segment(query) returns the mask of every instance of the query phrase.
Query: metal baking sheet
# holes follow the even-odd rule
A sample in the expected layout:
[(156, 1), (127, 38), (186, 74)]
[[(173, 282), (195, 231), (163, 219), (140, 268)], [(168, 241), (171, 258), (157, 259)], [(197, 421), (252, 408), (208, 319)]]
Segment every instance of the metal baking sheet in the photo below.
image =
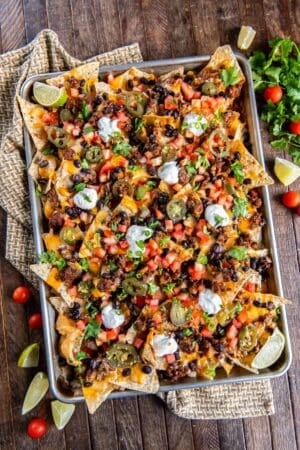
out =
[[(286, 342), (285, 350), (275, 365), (270, 369), (266, 369), (257, 374), (250, 373), (244, 369), (234, 368), (229, 377), (224, 373), (218, 373), (214, 380), (187, 378), (172, 384), (162, 383), (159, 392), (183, 389), (189, 389), (237, 382), (270, 379), (283, 375), (288, 369), (291, 363), (292, 357), (285, 307), (281, 306), (281, 328), (285, 336)], [(84, 400), (82, 396), (68, 396), (60, 387), (58, 381), (59, 373), (57, 345), (58, 336), (55, 330), (55, 311), (47, 300), (49, 291), (45, 284), (41, 281), (39, 285), (41, 309), (43, 320), (43, 328), (46, 359), (51, 393), (59, 400), (69, 403), (76, 403)], [(235, 54), (246, 78), (246, 82), (243, 88), (243, 107), (252, 146), (252, 153), (265, 168), (262, 143), (250, 66), (246, 58), (240, 54)], [(283, 294), (274, 228), (268, 187), (262, 187), (265, 216), (268, 224), (264, 227), (264, 234), (263, 239), (265, 244), (270, 250), (273, 261), (273, 265), (269, 282), (269, 292), (282, 296)], [(202, 66), (209, 61), (210, 56), (206, 55), (137, 63), (135, 67), (147, 71), (153, 71), (160, 74), (165, 73), (183, 65), (186, 70)], [(35, 247), (37, 254), (41, 253), (44, 249), (42, 238), (43, 229), (42, 211), (39, 199), (35, 196), (35, 187), (32, 178), (28, 177)], [(46, 73), (33, 76), (27, 79), (22, 86), (21, 95), (29, 101), (34, 81), (42, 81), (60, 74), (61, 72)], [(27, 167), (30, 165), (34, 151), (31, 139), (26, 129), (24, 133), (25, 145), (25, 152)], [(133, 64), (125, 64), (114, 66), (105, 66), (100, 69), (100, 76), (108, 72), (120, 73), (130, 68)], [(144, 394), (139, 392), (126, 390), (127, 391), (116, 391), (109, 396), (110, 399), (140, 395)]]

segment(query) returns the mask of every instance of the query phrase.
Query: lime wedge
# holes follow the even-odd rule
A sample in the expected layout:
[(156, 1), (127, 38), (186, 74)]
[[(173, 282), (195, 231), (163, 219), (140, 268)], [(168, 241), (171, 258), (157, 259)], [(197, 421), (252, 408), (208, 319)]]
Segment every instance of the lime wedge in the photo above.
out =
[(26, 368), (33, 367), (37, 367), (39, 362), (39, 351), (40, 347), (38, 343), (33, 343), (24, 348), (19, 358), (17, 363), (18, 367)]
[(286, 186), (288, 186), (296, 180), (300, 175), (300, 167), (291, 162), (287, 160), (276, 157), (275, 160), (274, 171), (277, 177), (280, 181), (282, 183)]
[(31, 382), (26, 393), (22, 408), (22, 415), (26, 414), (34, 408), (41, 400), (46, 394), (48, 390), (49, 386), (47, 375), (43, 372), (38, 372), (34, 377)]
[(51, 407), (52, 415), (55, 425), (56, 426), (58, 430), (62, 430), (67, 424), (71, 418), (75, 410), (75, 405), (73, 404), (67, 404), (56, 400), (51, 402)]
[(242, 26), (239, 33), (237, 44), (238, 48), (242, 50), (247, 50), (251, 45), (253, 41), (256, 34), (256, 31), (250, 26)]
[(284, 336), (278, 328), (275, 328), (272, 335), (269, 337), (252, 362), (251, 366), (256, 369), (264, 369), (269, 367), (279, 359), (284, 348), (285, 344), (285, 340)]
[(62, 106), (66, 103), (67, 99), (67, 94), (64, 87), (60, 88), (43, 83), (39, 82), (35, 82), (33, 88), (33, 93), (36, 100), (40, 105), (48, 107), (57, 107)]

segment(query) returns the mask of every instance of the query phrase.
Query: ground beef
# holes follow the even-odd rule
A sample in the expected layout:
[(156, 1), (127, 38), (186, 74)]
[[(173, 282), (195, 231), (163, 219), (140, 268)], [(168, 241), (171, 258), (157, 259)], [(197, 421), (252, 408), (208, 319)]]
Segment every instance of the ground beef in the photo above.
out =
[(179, 177), (179, 182), (182, 184), (187, 184), (189, 181), (189, 177), (190, 179), (189, 175), (183, 167), (179, 170), (178, 179)]
[(93, 169), (84, 169), (81, 173), (81, 177), (83, 182), (87, 184), (97, 184), (98, 182), (98, 177), (97, 172)]
[(61, 212), (55, 212), (49, 219), (49, 227), (53, 229), (54, 232), (56, 232), (60, 230), (64, 223), (64, 214)]
[(187, 353), (191, 353), (193, 352), (195, 348), (194, 343), (194, 337), (192, 336), (184, 336), (179, 342), (179, 346), (181, 350)]
[(60, 204), (58, 196), (56, 190), (53, 188), (49, 190), (49, 191), (46, 195), (47, 200), (49, 201), (54, 208), (58, 208)]
[(73, 149), (69, 148), (65, 148), (64, 150), (63, 148), (62, 155), (63, 155), (63, 159), (68, 160), (73, 160), (75, 155), (75, 153)]
[(178, 381), (177, 380), (186, 376), (188, 371), (188, 367), (174, 366), (170, 365), (164, 374), (167, 379), (171, 379), (172, 381), (173, 382)]
[(60, 272), (60, 276), (67, 286), (71, 286), (74, 282), (77, 279), (81, 276), (82, 272), (82, 271), (74, 267), (68, 266)]

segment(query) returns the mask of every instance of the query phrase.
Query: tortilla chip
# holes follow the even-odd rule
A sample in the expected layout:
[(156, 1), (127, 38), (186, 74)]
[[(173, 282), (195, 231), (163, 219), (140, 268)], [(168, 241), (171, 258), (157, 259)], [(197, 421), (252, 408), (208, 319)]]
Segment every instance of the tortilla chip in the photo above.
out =
[(24, 121), (27, 129), (32, 139), (37, 150), (41, 150), (44, 148), (48, 141), (47, 133), (44, 129), (44, 125), (40, 118), (47, 112), (42, 106), (30, 102), (17, 95), (17, 98)]
[(148, 334), (146, 341), (144, 345), (141, 353), (141, 357), (143, 361), (149, 364), (153, 367), (158, 370), (166, 370), (168, 366), (168, 364), (166, 358), (162, 357), (157, 357), (154, 352), (152, 348), (151, 343), (152, 340), (155, 332), (151, 331)]
[(183, 77), (184, 75), (184, 66), (181, 66), (171, 71), (161, 75), (159, 78), (159, 81), (162, 82), (163, 82), (175, 77)]
[(135, 78), (144, 78), (149, 79), (153, 78), (153, 75), (146, 72), (144, 72), (134, 67), (131, 67), (130, 69), (123, 73), (115, 77), (110, 83), (110, 87), (115, 90), (121, 89), (126, 90), (128, 86), (128, 80), (132, 80)]
[(239, 78), (239, 82), (245, 82), (245, 77), (237, 60), (230, 46), (225, 44), (224, 46), (218, 47), (214, 53), (211, 57), (208, 63), (204, 68), (203, 71), (207, 70), (205, 69), (214, 70), (224, 68), (235, 67), (238, 71)]
[(72, 77), (78, 80), (84, 79), (85, 80), (94, 79), (98, 80), (99, 68), (99, 62), (92, 62), (77, 67), (56, 77), (46, 80), (46, 84), (53, 85), (59, 87), (63, 86), (65, 81), (66, 80)]
[(247, 300), (251, 302), (249, 303), (253, 303), (254, 300), (258, 300), (262, 303), (267, 303), (269, 302), (274, 303), (275, 306), (290, 304), (292, 303), (291, 301), (279, 296), (277, 296), (273, 294), (257, 292), (252, 293), (247, 291), (242, 291), (238, 296), (239, 299), (246, 301)]
[(237, 296), (246, 282), (247, 282), (250, 277), (252, 272), (249, 271), (245, 272), (239, 272), (239, 278), (237, 282), (230, 281), (222, 283), (225, 285), (225, 291), (218, 292), (218, 294), (222, 299), (223, 304), (225, 305), (231, 303)]
[(236, 140), (231, 142), (231, 153), (239, 152), (241, 156), (240, 161), (243, 166), (243, 173), (245, 178), (251, 180), (251, 183), (242, 186), (245, 189), (250, 190), (256, 187), (258, 187), (272, 184), (274, 183), (273, 179), (269, 176), (261, 165), (251, 153), (247, 150), (242, 141)]
[(104, 93), (111, 94), (115, 95), (115, 93), (111, 88), (109, 84), (101, 81), (102, 82), (99, 82), (95, 83), (95, 88), (96, 94), (100, 94)]
[(49, 298), (49, 301), (50, 303), (56, 311), (60, 314), (64, 314), (68, 312), (69, 308), (68, 304), (66, 303), (62, 297), (58, 296), (53, 296)]
[(161, 116), (154, 114), (146, 114), (142, 116), (145, 125), (155, 125), (156, 123), (163, 127), (167, 125), (170, 125), (175, 128), (179, 128), (180, 122), (180, 120), (175, 118), (171, 116)]
[(259, 372), (258, 370), (251, 367), (242, 363), (237, 359), (233, 357), (228, 354), (224, 355), (229, 359), (237, 366), (243, 368), (248, 371), (255, 374), (258, 374)]
[(52, 264), (35, 264), (30, 266), (30, 269), (40, 278), (61, 295), (61, 296), (70, 307), (75, 299), (71, 297), (71, 296), (68, 292), (68, 287), (57, 277), (59, 272), (57, 268), (50, 265)]
[(110, 382), (111, 376), (109, 375), (100, 381), (95, 380), (91, 386), (87, 387), (82, 386), (82, 391), (90, 414), (94, 414), (98, 408), (107, 398), (111, 393), (111, 392), (115, 390), (115, 386)]
[(96, 231), (103, 228), (105, 221), (109, 214), (109, 211), (106, 207), (98, 212), (86, 233), (84, 239), (80, 248), (79, 253), (80, 258), (87, 258), (92, 256), (92, 247), (99, 247), (100, 245), (99, 239), (99, 235)]
[(131, 371), (129, 376), (122, 376), (122, 370), (118, 368), (118, 374), (116, 378), (113, 383), (117, 386), (121, 388), (125, 388), (147, 393), (156, 393), (159, 389), (159, 382), (158, 377), (156, 372), (153, 367), (151, 374), (145, 374), (142, 370), (142, 363), (138, 363), (131, 367)]
[(76, 322), (71, 319), (65, 314), (59, 314), (56, 323), (56, 328), (58, 332), (61, 336), (60, 338), (59, 345), (60, 354), (67, 360), (68, 364), (75, 366), (80, 365), (80, 361), (76, 361), (76, 354), (80, 351), (82, 342), (83, 341), (84, 333), (76, 327)]

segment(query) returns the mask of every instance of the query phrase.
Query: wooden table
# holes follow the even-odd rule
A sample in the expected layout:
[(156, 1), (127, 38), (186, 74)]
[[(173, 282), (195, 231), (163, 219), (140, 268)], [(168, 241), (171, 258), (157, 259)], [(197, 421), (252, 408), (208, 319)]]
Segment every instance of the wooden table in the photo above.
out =
[[(171, 414), (155, 396), (140, 397), (106, 402), (94, 416), (88, 416), (85, 405), (78, 406), (72, 420), (63, 432), (58, 432), (52, 424), (47, 434), (40, 442), (31, 441), (25, 433), (28, 416), (22, 418), (20, 411), (25, 392), (34, 371), (16, 368), (16, 363), (19, 352), (29, 342), (42, 340), (39, 332), (29, 332), (26, 321), (29, 314), (39, 308), (37, 300), (25, 308), (11, 302), (11, 292), (22, 280), (21, 276), (4, 258), (6, 216), (4, 211), (0, 211), (1, 260), (0, 279), (1, 305), (0, 320), (0, 448), (4, 450), (15, 449), (59, 449), (86, 450), (91, 449), (120, 450), (129, 449), (162, 450), (166, 449), (245, 450), (295, 450), (300, 443), (300, 386), (299, 379), (300, 359), (298, 350), (300, 313), (296, 305), (300, 298), (299, 259), (300, 219), (280, 205), (279, 196), (286, 188), (276, 183), (271, 189), (273, 210), (280, 257), (284, 290), (287, 297), (293, 300), (293, 305), (288, 308), (291, 337), (294, 344), (294, 361), (289, 373), (273, 382), (276, 414), (270, 417), (217, 421), (192, 421), (181, 419)], [(257, 31), (255, 47), (265, 46), (267, 39), (276, 35), (289, 35), (300, 42), (300, 1), (276, 0), (212, 0), (208, 1), (194, 0), (31, 0), (3, 0), (0, 12), (0, 51), (6, 52), (26, 44), (42, 29), (48, 27), (57, 32), (63, 44), (70, 53), (81, 59), (133, 42), (139, 42), (145, 60), (210, 53), (220, 44), (230, 43), (235, 46), (239, 27), (243, 24), (251, 24)], [(31, 416), (38, 415), (48, 418), (51, 425), (49, 399), (38, 407)], [(273, 158), (268, 143), (268, 136), (264, 133), (265, 152)], [(294, 186), (300, 190), (300, 182)]]

